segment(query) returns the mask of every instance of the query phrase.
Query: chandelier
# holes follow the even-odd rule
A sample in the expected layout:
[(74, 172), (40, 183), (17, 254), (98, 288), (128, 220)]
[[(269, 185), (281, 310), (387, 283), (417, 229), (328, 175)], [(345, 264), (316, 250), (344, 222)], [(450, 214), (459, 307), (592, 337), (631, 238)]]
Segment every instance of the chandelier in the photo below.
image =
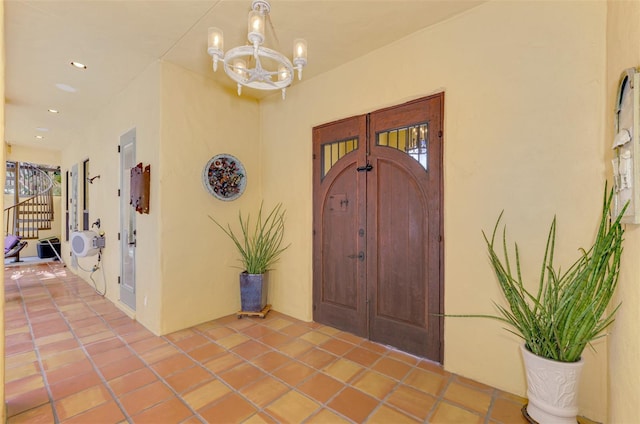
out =
[(290, 86), (293, 79), (294, 69), (297, 70), (299, 80), (301, 80), (303, 67), (307, 64), (307, 42), (303, 39), (295, 39), (293, 43), (293, 63), (284, 55), (276, 51), (263, 46), (265, 39), (265, 21), (269, 17), (270, 5), (267, 0), (253, 0), (252, 8), (248, 16), (248, 40), (251, 45), (237, 46), (223, 53), (223, 30), (214, 27), (208, 28), (208, 54), (212, 56), (213, 62), (213, 72), (217, 70), (218, 62), (222, 62), (226, 74), (237, 83), (238, 95), (241, 95), (243, 86), (261, 90), (282, 90), (283, 100), (286, 95), (286, 88)]

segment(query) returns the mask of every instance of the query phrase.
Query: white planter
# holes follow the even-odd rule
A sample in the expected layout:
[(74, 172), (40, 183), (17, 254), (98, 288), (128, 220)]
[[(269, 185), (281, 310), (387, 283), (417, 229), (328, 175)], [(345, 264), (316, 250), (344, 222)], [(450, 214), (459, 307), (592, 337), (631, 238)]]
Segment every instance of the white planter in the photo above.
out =
[(584, 364), (583, 360), (573, 363), (559, 362), (540, 357), (532, 353), (522, 346), (522, 350), (527, 377), (527, 393), (528, 401), (527, 412), (529, 416), (539, 424), (576, 424), (578, 411), (577, 400), (579, 379)]

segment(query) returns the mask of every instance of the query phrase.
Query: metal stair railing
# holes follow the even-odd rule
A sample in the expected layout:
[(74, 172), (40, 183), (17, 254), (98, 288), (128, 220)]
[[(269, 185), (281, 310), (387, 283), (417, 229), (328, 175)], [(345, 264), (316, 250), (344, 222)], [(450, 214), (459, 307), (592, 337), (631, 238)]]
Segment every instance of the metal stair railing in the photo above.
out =
[[(53, 199), (53, 181), (50, 176), (35, 164), (15, 162), (7, 162), (7, 179), (9, 186), (13, 185), (14, 199), (14, 205), (4, 209), (5, 227), (5, 234), (13, 234), (24, 239), (38, 239), (40, 230), (51, 229), (51, 222), (54, 218)], [(19, 201), (21, 196), (28, 196), (26, 200)]]

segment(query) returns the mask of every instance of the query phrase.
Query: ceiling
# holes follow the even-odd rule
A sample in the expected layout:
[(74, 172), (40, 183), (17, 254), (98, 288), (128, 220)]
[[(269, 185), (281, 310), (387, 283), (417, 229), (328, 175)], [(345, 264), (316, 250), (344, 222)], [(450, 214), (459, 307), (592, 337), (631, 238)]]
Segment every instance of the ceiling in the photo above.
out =
[[(229, 89), (230, 95), (235, 95), (235, 86), (220, 68), (214, 75), (207, 50), (207, 27), (216, 26), (225, 30), (225, 48), (246, 44), (247, 15), (251, 5), (251, 0), (39, 0), (4, 0), (6, 62), (5, 99), (5, 141), (10, 144), (62, 149), (66, 141), (65, 133), (92, 120), (107, 103), (152, 63), (160, 58), (213, 79)], [(271, 21), (276, 34), (267, 27), (267, 46), (281, 51), (290, 57), (293, 38), (305, 38), (308, 43), (308, 64), (304, 71), (302, 82), (417, 31), (474, 7), (487, 0), (348, 0), (271, 0)], [(259, 98), (272, 93), (243, 89), (243, 96)], [(73, 60), (88, 66), (84, 71), (70, 65)], [(59, 110), (58, 114), (50, 113), (48, 109)]]

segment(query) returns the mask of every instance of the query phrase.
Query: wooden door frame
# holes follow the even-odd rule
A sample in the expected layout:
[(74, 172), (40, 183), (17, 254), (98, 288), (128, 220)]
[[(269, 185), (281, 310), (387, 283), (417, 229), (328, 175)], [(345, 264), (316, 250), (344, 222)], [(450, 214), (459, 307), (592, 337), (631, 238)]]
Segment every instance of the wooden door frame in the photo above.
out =
[[(439, 304), (439, 314), (444, 314), (445, 308), (445, 284), (444, 259), (445, 251), (444, 214), (445, 211), (444, 194), (444, 112), (445, 91), (431, 95), (422, 97), (403, 103), (376, 110), (364, 115), (368, 117), (371, 114), (395, 109), (404, 106), (437, 98), (441, 98), (439, 114), (441, 127), (437, 136), (440, 147), (437, 159), (439, 175), (438, 194), (438, 201), (440, 205), (438, 262), (439, 270), (438, 274)], [(319, 257), (314, 250), (312, 264), (313, 268), (313, 284), (312, 288), (314, 307), (314, 319), (315, 317), (315, 302), (317, 298), (317, 290), (320, 290), (319, 284), (317, 280), (317, 273), (320, 266)], [(439, 337), (440, 345), (438, 349), (439, 362), (443, 364), (444, 356), (444, 319), (440, 317), (438, 324)], [(367, 119), (366, 135), (364, 140), (368, 149), (369, 143), (374, 142), (373, 138), (376, 134), (369, 134), (369, 124)], [(314, 129), (321, 128), (355, 118), (351, 117), (316, 126)], [(320, 152), (316, 151), (315, 138), (313, 136), (313, 160), (316, 160), (317, 156)], [(313, 212), (314, 216), (313, 223), (314, 228), (316, 227), (316, 211), (314, 206)], [(367, 312), (367, 333), (370, 333), (369, 324), (369, 312)], [(316, 182), (316, 176), (314, 171), (313, 179), (314, 189)], [(317, 204), (315, 189), (313, 205)], [(315, 239), (316, 235), (314, 230), (314, 248), (315, 250)]]

